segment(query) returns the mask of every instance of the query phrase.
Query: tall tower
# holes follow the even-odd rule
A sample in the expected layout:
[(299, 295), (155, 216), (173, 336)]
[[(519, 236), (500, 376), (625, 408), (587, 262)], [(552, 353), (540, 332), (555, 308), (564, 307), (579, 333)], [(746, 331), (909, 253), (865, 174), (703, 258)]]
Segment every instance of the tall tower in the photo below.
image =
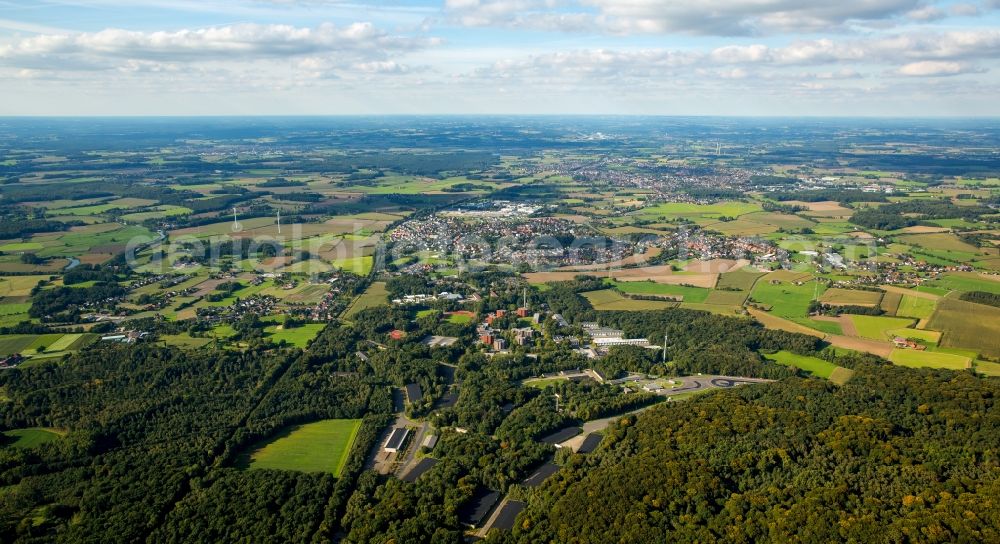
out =
[(239, 223), (238, 222), (237, 212), (237, 208), (234, 207), (233, 210), (234, 218), (234, 222), (232, 227), (232, 231), (234, 232), (239, 231), (241, 227)]
[(280, 207), (277, 211), (277, 228), (278, 234), (281, 234), (281, 226)]

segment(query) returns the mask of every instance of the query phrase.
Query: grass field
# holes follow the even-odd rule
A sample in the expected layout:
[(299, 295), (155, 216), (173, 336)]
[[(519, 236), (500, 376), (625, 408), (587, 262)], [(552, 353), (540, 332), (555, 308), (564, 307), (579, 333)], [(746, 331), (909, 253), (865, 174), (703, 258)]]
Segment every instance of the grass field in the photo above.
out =
[(926, 319), (931, 317), (937, 304), (937, 301), (913, 296), (904, 295), (901, 300), (897, 309), (895, 315), (902, 317), (911, 317), (919, 319)]
[[(755, 301), (771, 306), (771, 312), (778, 316), (786, 318), (804, 318), (808, 312), (809, 305), (815, 295), (822, 295), (826, 289), (824, 285), (818, 285), (807, 277), (802, 285), (796, 285), (790, 281), (781, 281), (775, 272), (757, 281), (751, 295)], [(775, 284), (771, 281), (781, 282)]]
[(993, 358), (1000, 357), (1000, 308), (972, 303), (959, 300), (953, 295), (940, 300), (937, 308), (928, 323), (928, 328), (942, 332), (941, 345), (945, 347), (975, 349), (985, 356)]
[(635, 300), (629, 299), (610, 289), (594, 291), (587, 292), (582, 294), (597, 311), (631, 311), (656, 310), (674, 307), (678, 304), (672, 302), (663, 301)]
[(29, 448), (58, 440), (64, 433), (55, 429), (37, 427), (33, 428), (17, 429), (7, 431), (3, 434), (16, 440), (9, 446), (21, 448)]
[(264, 331), (270, 341), (277, 343), (284, 341), (298, 348), (305, 349), (308, 345), (324, 328), (326, 324), (316, 323), (310, 323), (291, 328), (279, 328), (276, 326), (265, 327)]
[(361, 425), (361, 419), (331, 419), (286, 428), (277, 435), (255, 448), (247, 455), (242, 464), (251, 469), (271, 469), (330, 473), (339, 477)]
[(878, 306), (886, 313), (884, 314), (892, 316), (898, 315), (898, 311), (904, 295), (902, 293), (891, 291), (883, 293), (882, 299)]
[(364, 309), (377, 306), (386, 303), (388, 292), (385, 287), (385, 282), (372, 282), (365, 292), (358, 296), (344, 312), (344, 318), (349, 319), (354, 315)]
[(1000, 377), (1000, 363), (987, 361), (977, 360), (975, 363), (975, 370), (979, 373), (988, 376)]
[(543, 389), (548, 386), (560, 383), (566, 381), (566, 378), (556, 377), (554, 378), (542, 378), (526, 380), (522, 382), (522, 385), (539, 389)]
[(648, 281), (634, 282), (622, 282), (614, 281), (609, 283), (627, 294), (681, 296), (685, 302), (701, 303), (704, 302), (711, 292), (709, 289), (677, 285), (661, 284)]
[(903, 338), (920, 340), (924, 343), (932, 345), (937, 345), (941, 337), (941, 333), (937, 331), (908, 328), (886, 330), (889, 339), (898, 336)]
[(1000, 281), (992, 280), (978, 275), (974, 273), (966, 273), (957, 272), (946, 274), (936, 280), (927, 283), (929, 286), (951, 290), (964, 291), (982, 291), (996, 294), (1000, 294)]
[(853, 371), (844, 368), (825, 360), (814, 357), (796, 354), (788, 351), (780, 351), (773, 354), (765, 355), (766, 358), (784, 366), (792, 366), (808, 372), (815, 376), (825, 378), (839, 385), (846, 383), (853, 375)]
[(0, 277), (0, 296), (8, 297), (9, 296), (28, 296), (37, 283), (42, 280), (46, 280), (52, 276), (47, 275), (30, 275), (26, 276), (18, 276)]
[(738, 291), (712, 290), (708, 295), (704, 302), (707, 304), (718, 305), (742, 306), (745, 302), (749, 294), (749, 291)]
[(949, 233), (930, 233), (928, 234), (916, 234), (900, 236), (899, 241), (903, 243), (922, 247), (926, 249), (970, 253), (976, 253), (979, 249), (963, 241), (953, 234)]
[(447, 320), (449, 323), (458, 324), (465, 324), (471, 322), (475, 316), (468, 313), (463, 313), (453, 312), (448, 315)]
[(367, 276), (373, 267), (374, 260), (372, 256), (359, 256), (339, 259), (332, 261), (332, 265), (340, 269), (362, 276)]
[(756, 281), (766, 274), (758, 272), (754, 272), (746, 269), (742, 269), (731, 272), (721, 273), (716, 287), (720, 289), (739, 289), (745, 291), (750, 291), (753, 287)]
[(854, 324), (859, 336), (865, 338), (875, 340), (886, 341), (890, 339), (890, 335), (889, 331), (893, 330), (906, 328), (913, 324), (913, 320), (908, 318), (903, 318), (879, 316), (849, 315), (849, 317)]
[(959, 370), (970, 368), (972, 359), (962, 356), (948, 353), (910, 350), (911, 349), (894, 349), (888, 358), (896, 365), (910, 367), (942, 368), (946, 369)]
[(882, 297), (882, 293), (876, 291), (856, 290), (836, 288), (830, 288), (823, 293), (819, 300), (827, 304), (838, 306), (850, 305), (854, 306), (875, 307), (881, 302)]

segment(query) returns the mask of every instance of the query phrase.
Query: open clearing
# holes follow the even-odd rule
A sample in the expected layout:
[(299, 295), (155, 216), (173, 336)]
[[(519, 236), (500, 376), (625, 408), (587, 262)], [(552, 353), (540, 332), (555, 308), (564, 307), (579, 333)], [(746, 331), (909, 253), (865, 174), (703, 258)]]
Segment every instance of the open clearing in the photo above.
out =
[(291, 328), (278, 328), (278, 326), (266, 327), (264, 331), (270, 341), (277, 343), (285, 342), (299, 348), (304, 349), (323, 329), (326, 325), (319, 323), (310, 323)]
[(338, 478), (346, 462), (348, 455), (361, 425), (361, 419), (331, 419), (286, 428), (263, 444), (256, 447), (247, 455), (242, 464), (251, 469), (271, 469), (331, 473)]
[(29, 428), (9, 430), (4, 433), (6, 436), (16, 439), (9, 446), (21, 448), (30, 448), (57, 440), (63, 436), (63, 432), (55, 429), (38, 427)]
[(792, 366), (808, 372), (815, 376), (828, 379), (839, 385), (842, 385), (853, 376), (853, 371), (838, 366), (828, 361), (814, 357), (802, 355), (786, 351), (779, 351), (773, 354), (765, 355), (766, 358), (785, 366)]

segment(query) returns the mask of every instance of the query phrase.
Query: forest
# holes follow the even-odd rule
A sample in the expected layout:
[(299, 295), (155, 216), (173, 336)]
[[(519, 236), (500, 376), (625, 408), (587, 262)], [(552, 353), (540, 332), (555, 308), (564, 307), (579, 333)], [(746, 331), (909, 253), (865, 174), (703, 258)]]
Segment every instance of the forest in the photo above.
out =
[(997, 542), (1000, 538), (1000, 458), (996, 449), (1000, 417), (995, 410), (1000, 384), (965, 373), (892, 367), (866, 355), (852, 362), (858, 374), (841, 388), (819, 380), (793, 378), (765, 386), (744, 387), (717, 392), (683, 405), (661, 405), (636, 418), (624, 418), (608, 429), (597, 453), (570, 457), (560, 472), (531, 494), (530, 504), (511, 533), (492, 532), (490, 542), (636, 542)]

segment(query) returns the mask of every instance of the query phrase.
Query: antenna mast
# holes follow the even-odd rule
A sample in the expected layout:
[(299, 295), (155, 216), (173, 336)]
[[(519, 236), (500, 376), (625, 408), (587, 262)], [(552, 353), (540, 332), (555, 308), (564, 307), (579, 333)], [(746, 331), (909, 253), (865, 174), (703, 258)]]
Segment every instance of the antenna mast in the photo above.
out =
[(237, 212), (237, 208), (234, 207), (233, 210), (234, 217), (234, 221), (232, 229), (234, 232), (240, 230), (240, 225), (238, 222)]
[(664, 365), (666, 363), (667, 355), (667, 349), (668, 335), (665, 331), (664, 337), (663, 354), (663, 361)]
[(277, 226), (278, 234), (281, 234), (281, 225), (280, 218), (281, 220), (280, 213), (280, 207), (277, 211)]

